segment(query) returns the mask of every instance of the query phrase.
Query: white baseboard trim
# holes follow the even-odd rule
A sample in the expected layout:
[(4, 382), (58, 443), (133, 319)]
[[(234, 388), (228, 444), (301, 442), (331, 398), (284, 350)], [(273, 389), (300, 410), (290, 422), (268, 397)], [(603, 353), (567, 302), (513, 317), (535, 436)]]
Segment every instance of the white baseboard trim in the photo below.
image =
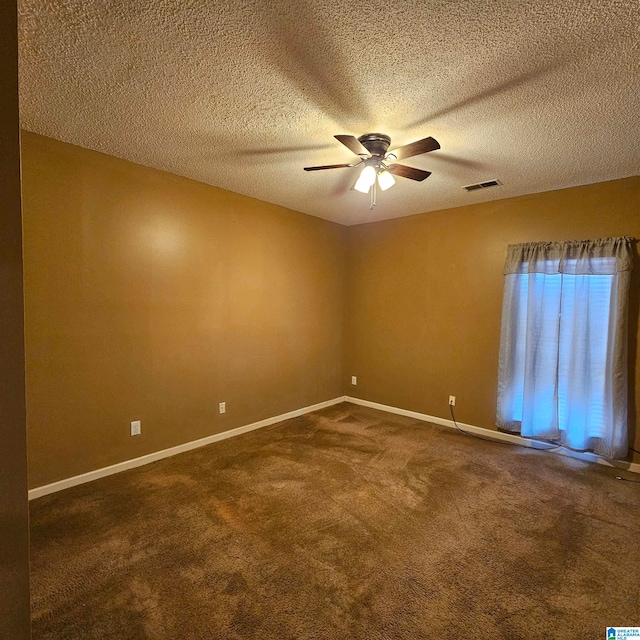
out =
[[(523, 446), (538, 449), (549, 449), (553, 453), (621, 469), (635, 473), (640, 473), (640, 464), (617, 460), (609, 460), (595, 454), (586, 452), (577, 452), (563, 447), (559, 449), (540, 441), (533, 440), (516, 435), (492, 430), (463, 423), (458, 421), (458, 426), (465, 431), (499, 441), (511, 442)], [(345, 401), (355, 404), (372, 408), (387, 412), (456, 429), (453, 420), (442, 418), (348, 396), (346, 396)]]
[(173, 447), (132, 459), (29, 490), (28, 495), (30, 501), (34, 499), (75, 486), (130, 469), (148, 464), (155, 461), (172, 456), (222, 440), (236, 436), (286, 420), (328, 407), (345, 401), (345, 395), (336, 398), (292, 411), (247, 425), (242, 426)]

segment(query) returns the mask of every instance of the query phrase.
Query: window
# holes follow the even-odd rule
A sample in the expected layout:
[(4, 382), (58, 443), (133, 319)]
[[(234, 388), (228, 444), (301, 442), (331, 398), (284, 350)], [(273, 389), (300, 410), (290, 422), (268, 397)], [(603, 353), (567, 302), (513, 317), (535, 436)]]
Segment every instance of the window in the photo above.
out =
[(506, 266), (499, 377), (497, 424), (501, 429), (517, 432), (526, 437), (559, 441), (565, 446), (580, 450), (592, 450), (606, 457), (624, 457), (627, 452), (627, 399), (626, 318), (629, 278), (632, 261), (629, 238), (567, 243), (536, 243), (509, 246)]

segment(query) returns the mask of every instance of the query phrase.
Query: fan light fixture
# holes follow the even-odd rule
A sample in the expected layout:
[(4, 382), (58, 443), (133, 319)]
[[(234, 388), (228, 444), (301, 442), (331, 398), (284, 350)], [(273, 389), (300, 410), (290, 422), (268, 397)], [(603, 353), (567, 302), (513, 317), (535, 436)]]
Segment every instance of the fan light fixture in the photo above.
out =
[(395, 184), (394, 175), (420, 182), (430, 176), (430, 172), (413, 167), (397, 163), (397, 161), (439, 149), (440, 145), (434, 138), (428, 137), (389, 151), (391, 140), (388, 135), (380, 133), (369, 133), (356, 138), (351, 135), (342, 134), (333, 136), (358, 157), (358, 162), (352, 163), (305, 167), (304, 171), (312, 171), (341, 168), (348, 168), (365, 165), (356, 183), (353, 188), (362, 193), (371, 193), (371, 210), (375, 206), (377, 186), (384, 192)]
[(377, 177), (378, 185), (382, 191), (385, 191), (395, 184), (395, 178), (386, 169), (379, 166), (367, 165), (362, 171), (354, 187), (354, 189), (362, 193), (368, 193), (375, 182)]

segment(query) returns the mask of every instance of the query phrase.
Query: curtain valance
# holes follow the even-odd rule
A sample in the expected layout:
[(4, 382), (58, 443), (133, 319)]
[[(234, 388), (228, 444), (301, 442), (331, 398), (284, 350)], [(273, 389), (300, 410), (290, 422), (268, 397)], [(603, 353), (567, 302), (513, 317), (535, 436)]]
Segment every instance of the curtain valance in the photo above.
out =
[(508, 245), (504, 274), (542, 273), (548, 275), (563, 273), (577, 275), (611, 275), (632, 269), (633, 261), (633, 244), (636, 239), (628, 237), (617, 237), (592, 240), (557, 242), (542, 242)]

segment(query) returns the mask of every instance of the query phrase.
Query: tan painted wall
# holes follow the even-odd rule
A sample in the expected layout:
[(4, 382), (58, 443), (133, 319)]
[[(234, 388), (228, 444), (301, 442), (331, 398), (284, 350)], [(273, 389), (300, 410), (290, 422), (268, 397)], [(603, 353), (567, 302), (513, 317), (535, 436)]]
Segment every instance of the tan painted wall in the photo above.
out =
[[(27, 386), (30, 487), (35, 487), (343, 395), (342, 354), (345, 289), (346, 229), (336, 224), (23, 131), (23, 196), (24, 202)], [(130, 437), (129, 422), (142, 420), (142, 436)], [(227, 402), (227, 414), (219, 416), (216, 405)]]
[(17, 7), (15, 2), (2, 2), (0, 6), (0, 114), (0, 237), (0, 547), (0, 638), (19, 640), (30, 638), (27, 472), (26, 452), (24, 348), (21, 197), (20, 192), (20, 153), (18, 97)]
[[(640, 177), (346, 228), (259, 201), (25, 132), (23, 136), (23, 176), (27, 361), (27, 413), (31, 487), (35, 487), (348, 393), (381, 403), (447, 418), (447, 395), (456, 394), (458, 419), (493, 429), (502, 292), (502, 267), (508, 242), (640, 234)], [(631, 309), (631, 418), (636, 448), (640, 448), (637, 338), (640, 267), (633, 274)], [(142, 436), (129, 437), (129, 421), (142, 419)], [(216, 413), (219, 401), (227, 402), (227, 415)], [(358, 375), (358, 387), (349, 386), (350, 375)]]
[[(640, 177), (621, 180), (452, 209), (349, 228), (349, 271), (345, 368), (345, 388), (348, 395), (448, 419), (448, 394), (457, 396), (456, 417), (463, 422), (489, 428), (494, 428), (503, 279), (502, 271), (508, 243), (577, 239), (627, 235), (640, 238)], [(630, 310), (630, 424), (636, 449), (640, 449), (640, 361), (638, 355), (638, 317), (640, 286), (640, 261), (632, 274)], [(358, 375), (358, 387), (350, 386), (350, 375)]]

